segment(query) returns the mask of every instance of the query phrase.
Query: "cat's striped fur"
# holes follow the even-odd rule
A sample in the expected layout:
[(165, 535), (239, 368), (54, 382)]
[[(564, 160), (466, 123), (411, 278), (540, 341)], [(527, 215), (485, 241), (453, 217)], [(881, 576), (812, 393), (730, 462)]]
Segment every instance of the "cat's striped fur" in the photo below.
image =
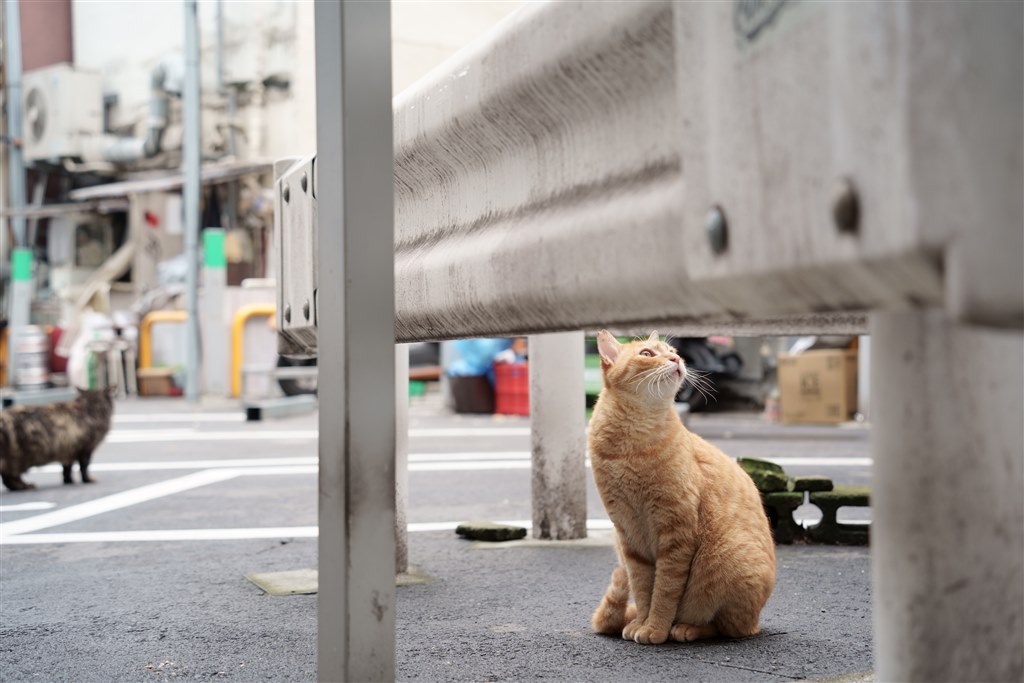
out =
[(743, 637), (759, 633), (759, 615), (774, 588), (775, 556), (772, 536), (758, 493), (751, 479), (732, 458), (684, 427), (673, 408), (673, 399), (687, 373), (675, 350), (652, 334), (647, 340), (621, 344), (606, 331), (597, 337), (605, 381), (589, 429), (589, 446), (597, 488), (615, 528), (619, 566), (613, 572), (610, 584), (592, 619), (594, 630), (647, 644), (659, 644), (669, 639), (687, 641), (718, 636)]

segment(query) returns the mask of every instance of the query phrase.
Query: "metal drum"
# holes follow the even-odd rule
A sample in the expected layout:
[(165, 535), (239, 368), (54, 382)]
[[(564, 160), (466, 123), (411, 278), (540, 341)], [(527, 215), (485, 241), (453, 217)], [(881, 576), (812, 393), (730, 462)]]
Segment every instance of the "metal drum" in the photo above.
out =
[(48, 332), (41, 326), (29, 325), (12, 328), (11, 333), (11, 343), (15, 353), (14, 384), (17, 389), (39, 389), (46, 388), (49, 383), (49, 358), (50, 344)]

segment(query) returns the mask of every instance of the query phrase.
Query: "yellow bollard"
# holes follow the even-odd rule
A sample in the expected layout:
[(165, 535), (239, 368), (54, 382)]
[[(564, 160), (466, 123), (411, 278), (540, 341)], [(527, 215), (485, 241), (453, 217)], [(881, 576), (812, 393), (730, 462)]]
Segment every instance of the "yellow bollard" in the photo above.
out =
[(150, 312), (143, 319), (139, 331), (139, 368), (144, 369), (152, 367), (152, 327), (155, 323), (176, 322), (180, 323), (187, 321), (187, 312), (183, 310), (160, 310)]
[(276, 304), (251, 304), (241, 307), (235, 315), (232, 324), (231, 347), (231, 397), (239, 397), (241, 393), (244, 329), (247, 321), (251, 318), (257, 316), (267, 316), (272, 317), (276, 315)]

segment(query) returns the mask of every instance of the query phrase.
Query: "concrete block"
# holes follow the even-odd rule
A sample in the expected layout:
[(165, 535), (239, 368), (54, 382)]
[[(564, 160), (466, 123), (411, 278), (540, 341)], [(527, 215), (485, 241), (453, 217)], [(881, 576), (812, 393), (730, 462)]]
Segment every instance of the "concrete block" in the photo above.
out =
[(805, 529), (793, 519), (793, 512), (804, 502), (804, 493), (784, 491), (765, 494), (761, 496), (773, 533), (774, 540), (778, 544), (789, 544), (805, 538)]
[(522, 539), (526, 536), (527, 530), (523, 527), (498, 524), (490, 522), (466, 522), (459, 525), (456, 529), (456, 534), (470, 540), (497, 542)]
[(792, 492), (829, 492), (833, 490), (834, 484), (832, 480), (828, 477), (817, 475), (809, 475), (789, 478), (788, 490)]
[(821, 521), (807, 529), (807, 536), (817, 543), (856, 545), (865, 545), (869, 543), (870, 525), (838, 523), (837, 512), (840, 507), (868, 507), (870, 503), (870, 489), (866, 486), (838, 486), (831, 491), (813, 492), (809, 494), (810, 502), (820, 508), (823, 516)]
[(761, 493), (783, 492), (787, 490), (788, 479), (783, 469), (774, 463), (750, 458), (741, 458), (738, 463), (750, 476)]

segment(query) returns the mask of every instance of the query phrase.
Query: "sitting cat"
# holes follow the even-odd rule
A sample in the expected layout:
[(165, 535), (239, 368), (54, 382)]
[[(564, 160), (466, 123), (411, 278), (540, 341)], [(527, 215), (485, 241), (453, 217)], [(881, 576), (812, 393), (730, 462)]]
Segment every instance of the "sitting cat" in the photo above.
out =
[(605, 384), (593, 412), (588, 438), (595, 483), (614, 526), (620, 566), (613, 571), (610, 584), (591, 621), (595, 631), (646, 644), (660, 644), (667, 640), (688, 641), (719, 636), (742, 637), (759, 633), (759, 615), (774, 588), (776, 563), (771, 531), (754, 483), (732, 458), (685, 428), (674, 410), (673, 399), (687, 375), (685, 366), (672, 347), (660, 341), (655, 331), (647, 340), (622, 344), (604, 330), (597, 338)]
[(3, 484), (11, 491), (36, 488), (21, 479), (21, 475), (31, 467), (57, 462), (62, 463), (64, 484), (72, 484), (72, 464), (77, 460), (83, 484), (95, 481), (87, 473), (93, 451), (105, 437), (110, 427), (113, 404), (112, 392), (105, 390), (79, 391), (79, 396), (72, 401), (43, 405), (22, 405), (10, 407), (0, 412), (0, 474)]

